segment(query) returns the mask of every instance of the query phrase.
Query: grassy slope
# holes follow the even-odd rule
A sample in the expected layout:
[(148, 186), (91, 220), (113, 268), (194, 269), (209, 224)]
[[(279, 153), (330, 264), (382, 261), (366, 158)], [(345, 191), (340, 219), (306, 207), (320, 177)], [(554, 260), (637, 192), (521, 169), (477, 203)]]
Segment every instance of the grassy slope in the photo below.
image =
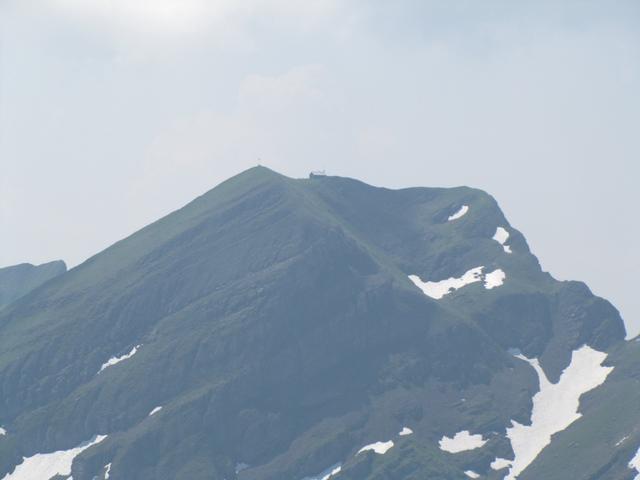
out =
[(0, 268), (0, 309), (39, 287), (48, 281), (66, 272), (66, 264), (62, 261), (55, 261), (36, 266), (29, 264), (22, 264), (4, 268)]

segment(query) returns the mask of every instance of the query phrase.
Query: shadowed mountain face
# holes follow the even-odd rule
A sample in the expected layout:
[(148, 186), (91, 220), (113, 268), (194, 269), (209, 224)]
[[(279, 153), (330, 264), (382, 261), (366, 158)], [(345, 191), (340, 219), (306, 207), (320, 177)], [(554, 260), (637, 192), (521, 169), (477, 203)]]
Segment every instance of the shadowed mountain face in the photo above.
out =
[(66, 272), (66, 264), (62, 261), (56, 261), (36, 266), (29, 264), (23, 264), (2, 268), (0, 268), (0, 309), (30, 292), (49, 280)]
[[(569, 456), (572, 430), (613, 414), (605, 409), (611, 388), (634, 392), (635, 343), (624, 341), (624, 327), (616, 309), (577, 282), (558, 282), (542, 271), (521, 234), (511, 227), (490, 195), (470, 188), (389, 190), (334, 176), (294, 181), (259, 166), (230, 179), (188, 205), (118, 243), (0, 311), (0, 448), (0, 479), (28, 479), (36, 460), (48, 464), (41, 454), (77, 449), (66, 467), (52, 467), (32, 478), (127, 479), (297, 480), (322, 478), (343, 479), (424, 479), (505, 478), (508, 469), (490, 468), (495, 458), (513, 459), (516, 449), (506, 434), (513, 421), (529, 425), (541, 384), (535, 370), (521, 358), (537, 358), (550, 383), (564, 384), (563, 371), (573, 364), (573, 352), (585, 345), (599, 352), (612, 352), (606, 362), (621, 362), (609, 379), (582, 399), (580, 407), (596, 412), (572, 423), (530, 464), (546, 478), (557, 478), (567, 467), (549, 452), (558, 441), (559, 452)], [(632, 475), (626, 465), (640, 442), (640, 432), (630, 433), (626, 451), (605, 450), (580, 478), (628, 478), (623, 476), (592, 476), (593, 469)], [(482, 446), (454, 453), (441, 448), (440, 439), (465, 431), (482, 437)], [(453, 291), (432, 282), (460, 278)], [(600, 439), (593, 433), (584, 442), (596, 449)], [(507, 240), (497, 233), (500, 226), (509, 234)]]

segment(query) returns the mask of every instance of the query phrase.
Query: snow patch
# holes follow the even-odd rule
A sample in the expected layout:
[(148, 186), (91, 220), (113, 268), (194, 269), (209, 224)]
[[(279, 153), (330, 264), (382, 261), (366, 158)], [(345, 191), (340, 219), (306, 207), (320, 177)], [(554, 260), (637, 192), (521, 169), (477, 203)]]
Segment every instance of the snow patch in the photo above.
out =
[(302, 480), (329, 480), (333, 476), (337, 474), (341, 471), (341, 464), (335, 464), (319, 474), (315, 476), (310, 477), (306, 477)]
[(511, 247), (505, 244), (510, 236), (509, 232), (505, 228), (501, 227), (497, 227), (496, 231), (492, 239), (496, 241), (503, 246), (504, 251), (508, 253), (512, 253)]
[(469, 210), (469, 206), (465, 205), (464, 205), (460, 207), (460, 209), (450, 216), (448, 217), (448, 221), (451, 221), (456, 220), (464, 216)]
[(423, 282), (418, 275), (409, 275), (409, 279), (428, 296), (435, 299), (440, 299), (452, 292), (450, 291), (459, 289), (469, 284), (481, 281), (482, 277), (482, 271), (484, 267), (480, 266), (469, 270), (460, 277), (458, 278), (452, 277), (444, 280), (432, 282), (432, 281)]
[(492, 289), (497, 287), (503, 285), (506, 275), (502, 269), (497, 269), (483, 276), (484, 265), (467, 270), (461, 277), (452, 277), (439, 281), (423, 281), (418, 275), (409, 275), (408, 278), (426, 295), (435, 299), (441, 299), (446, 295), (465, 286), (476, 282), (483, 281), (485, 289)]
[(3, 436), (7, 434), (6, 430), (4, 428), (0, 427), (0, 436)]
[(550, 442), (552, 435), (565, 429), (583, 415), (578, 412), (580, 396), (602, 384), (614, 368), (601, 366), (607, 356), (607, 353), (597, 351), (585, 345), (572, 353), (571, 363), (564, 369), (557, 384), (549, 382), (537, 359), (529, 359), (521, 354), (515, 356), (527, 362), (535, 369), (539, 379), (540, 389), (533, 397), (533, 408), (531, 416), (531, 425), (524, 425), (512, 420), (512, 427), (506, 429), (515, 457), (512, 462), (497, 458), (494, 462), (506, 462), (510, 468), (505, 480), (515, 480)]
[(159, 412), (164, 407), (160, 406), (158, 406), (153, 409), (152, 409), (148, 415), (149, 416), (151, 416)]
[(110, 464), (105, 465), (105, 477), (104, 475), (105, 480), (109, 479), (110, 475), (110, 472), (112, 463), (108, 463)]
[(493, 461), (492, 461), (490, 465), (493, 470), (501, 470), (510, 466), (511, 465), (511, 461), (506, 459), (501, 458), (497, 458)]
[(356, 455), (357, 455), (366, 451), (373, 451), (378, 454), (382, 455), (386, 453), (390, 449), (394, 446), (394, 442), (392, 440), (385, 442), (377, 442), (363, 447), (358, 451)]
[(3, 477), (3, 480), (25, 480), (48, 479), (57, 475), (66, 476), (71, 474), (71, 469), (73, 461), (80, 453), (94, 445), (99, 443), (107, 437), (106, 435), (98, 435), (91, 441), (69, 450), (63, 450), (45, 454), (38, 453), (30, 457), (23, 457), (23, 461), (14, 470)]
[(341, 466), (339, 465), (334, 468), (331, 471), (321, 478), (321, 480), (328, 480), (333, 476), (337, 474), (341, 471)]
[(403, 427), (403, 428), (399, 433), (398, 435), (401, 436), (407, 436), (413, 434), (413, 430), (407, 427)]
[(503, 227), (497, 227), (496, 231), (493, 237), (493, 239), (502, 245), (507, 241), (510, 235), (508, 231)]
[(242, 462), (240, 462), (236, 464), (235, 469), (235, 473), (237, 474), (246, 469), (250, 468), (250, 465), (246, 463)]
[(475, 479), (479, 478), (480, 476), (479, 474), (471, 470), (468, 470), (464, 472), (466, 476), (470, 478)]
[(440, 449), (452, 453), (457, 453), (482, 447), (487, 441), (483, 439), (482, 435), (480, 434), (471, 435), (469, 431), (465, 430), (457, 433), (451, 438), (444, 436), (442, 438), (439, 442)]
[(132, 349), (128, 354), (123, 355), (119, 357), (112, 357), (106, 362), (102, 365), (99, 372), (101, 372), (105, 369), (130, 358), (136, 354), (141, 345), (135, 345)]
[(492, 289), (499, 286), (503, 285), (506, 275), (504, 271), (500, 269), (497, 269), (485, 275), (485, 289)]
[(629, 463), (629, 468), (634, 469), (638, 472), (639, 472), (634, 479), (635, 480), (640, 480), (640, 448), (639, 448), (635, 455)]

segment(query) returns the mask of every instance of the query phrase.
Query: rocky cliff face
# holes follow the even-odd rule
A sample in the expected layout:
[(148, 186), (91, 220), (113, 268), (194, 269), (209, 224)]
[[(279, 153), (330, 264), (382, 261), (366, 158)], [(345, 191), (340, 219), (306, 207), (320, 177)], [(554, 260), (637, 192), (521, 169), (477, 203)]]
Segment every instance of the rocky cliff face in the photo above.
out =
[[(0, 312), (0, 423), (6, 433), (0, 437), (0, 479), (26, 479), (45, 454), (54, 452), (45, 475), (86, 479), (418, 479), (504, 478), (513, 474), (526, 456), (510, 436), (514, 421), (527, 426), (539, 407), (572, 409), (572, 405), (543, 404), (535, 396), (547, 380), (580, 400), (573, 410), (591, 409), (581, 392), (605, 405), (609, 386), (619, 382), (632, 391), (634, 361), (618, 311), (579, 282), (558, 282), (542, 271), (521, 234), (511, 226), (489, 194), (469, 188), (389, 190), (334, 176), (294, 181), (259, 166), (231, 179), (176, 212), (130, 236)], [(527, 478), (528, 470), (561, 473), (562, 462), (543, 461), (559, 441), (579, 427), (591, 416), (585, 414), (553, 437), (551, 444), (534, 455), (518, 478)], [(615, 460), (610, 451), (596, 462), (627, 473), (629, 447)], [(587, 382), (575, 381), (571, 373), (584, 367), (594, 373)], [(530, 437), (537, 442), (549, 432), (535, 423)], [(71, 461), (51, 467), (63, 450)], [(629, 445), (640, 443), (640, 437), (630, 438)]]

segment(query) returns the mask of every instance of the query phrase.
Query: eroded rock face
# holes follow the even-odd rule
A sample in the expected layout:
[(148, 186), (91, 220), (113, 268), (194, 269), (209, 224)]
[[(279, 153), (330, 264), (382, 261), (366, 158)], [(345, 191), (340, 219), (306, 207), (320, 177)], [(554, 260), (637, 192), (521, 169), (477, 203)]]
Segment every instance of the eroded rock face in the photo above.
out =
[[(505, 476), (490, 467), (495, 458), (514, 458), (507, 431), (513, 421), (528, 424), (539, 383), (535, 370), (509, 352), (513, 348), (528, 358), (537, 358), (549, 381), (556, 382), (580, 346), (611, 352), (624, 343), (624, 327), (616, 309), (578, 283), (558, 282), (542, 271), (521, 233), (511, 227), (490, 195), (468, 188), (386, 190), (335, 176), (296, 181), (257, 167), (231, 179), (177, 211), (120, 242), (0, 312), (0, 424), (7, 434), (0, 436), (0, 478), (13, 471), (23, 457), (73, 449), (90, 438), (106, 438), (75, 455), (71, 472), (75, 480), (99, 478), (270, 480), (314, 478), (359, 479), (465, 478), (471, 472), (491, 479)], [(427, 296), (408, 276), (432, 282), (459, 278), (481, 265), (477, 281), (455, 282), (454, 289)], [(440, 449), (439, 441), (464, 431), (480, 436), (482, 445), (454, 452)]]

